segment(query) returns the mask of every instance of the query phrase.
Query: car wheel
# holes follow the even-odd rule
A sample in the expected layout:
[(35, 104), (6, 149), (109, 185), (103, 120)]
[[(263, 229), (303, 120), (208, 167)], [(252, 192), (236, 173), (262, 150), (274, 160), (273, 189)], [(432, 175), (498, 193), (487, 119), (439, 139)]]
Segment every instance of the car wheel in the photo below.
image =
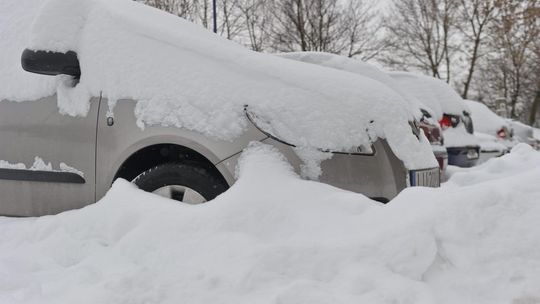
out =
[(132, 181), (135, 184), (142, 190), (153, 193), (188, 204), (199, 204), (211, 200), (228, 189), (228, 186), (224, 179), (212, 172), (208, 168), (197, 163), (164, 163), (156, 166), (143, 172)]

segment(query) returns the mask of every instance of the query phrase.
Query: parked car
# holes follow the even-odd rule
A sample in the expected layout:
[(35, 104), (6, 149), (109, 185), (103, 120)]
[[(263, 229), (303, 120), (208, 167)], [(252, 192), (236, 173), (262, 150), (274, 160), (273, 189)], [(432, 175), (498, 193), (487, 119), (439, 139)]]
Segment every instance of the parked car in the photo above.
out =
[(479, 102), (470, 100), (465, 100), (465, 102), (471, 111), (471, 115), (474, 125), (475, 133), (478, 132), (491, 135), (498, 139), (501, 144), (505, 145), (509, 149), (513, 147), (517, 142), (513, 138), (513, 133), (509, 122), (492, 111), (485, 105)]
[(498, 157), (506, 153), (517, 143), (513, 138), (510, 125), (504, 118), (500, 117), (483, 104), (482, 103), (470, 100), (465, 100), (465, 102), (471, 111), (471, 115), (474, 125), (474, 135), (479, 139), (480, 145), (480, 156), (478, 164), (482, 163), (493, 157)]
[(471, 167), (475, 165), (479, 159), (480, 149), (478, 140), (473, 136), (474, 130), (472, 120), (470, 116), (470, 111), (461, 98), (448, 84), (441, 80), (426, 76), (405, 72), (390, 72), (390, 76), (394, 78), (401, 87), (430, 107), (435, 113), (443, 132), (446, 147), (448, 154), (448, 164), (463, 167)]
[(373, 65), (367, 63), (362, 61), (333, 54), (321, 52), (290, 52), (278, 54), (280, 57), (323, 66), (349, 72), (376, 80), (385, 85), (403, 97), (403, 101), (413, 112), (417, 120), (420, 127), (429, 141), (440, 168), (443, 173), (448, 163), (448, 155), (445, 147), (442, 133), (437, 121), (433, 119), (433, 111), (414, 96), (410, 94), (405, 90), (401, 89), (394, 79)]
[[(145, 191), (153, 192), (187, 203), (202, 203), (219, 195), (235, 182), (235, 168), (242, 150), (255, 140), (278, 148), (300, 175), (359, 193), (386, 203), (407, 186), (439, 186), (439, 170), (428, 143), (422, 140), (413, 117), (402, 104), (401, 97), (374, 80), (326, 68), (292, 61), (250, 51), (179, 18), (132, 1), (76, 1), (50, 0), (36, 18), (28, 49), (22, 53), (22, 67), (28, 72), (56, 76), (57, 88), (51, 92), (29, 87), (34, 94), (50, 92), (35, 98), (19, 98), (23, 93), (6, 86), (0, 94), (0, 179), (0, 215), (17, 216), (39, 216), (82, 207), (100, 199), (118, 178), (129, 180)], [(269, 195), (279, 196), (279, 190), (269, 186)], [(378, 101), (376, 105), (367, 106), (371, 99)]]

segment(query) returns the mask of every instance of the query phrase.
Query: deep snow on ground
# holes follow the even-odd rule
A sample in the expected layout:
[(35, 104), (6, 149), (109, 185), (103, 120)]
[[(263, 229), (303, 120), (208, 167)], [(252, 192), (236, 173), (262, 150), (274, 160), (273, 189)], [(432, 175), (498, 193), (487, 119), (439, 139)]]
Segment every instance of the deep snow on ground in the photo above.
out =
[(230, 190), (209, 203), (193, 206), (183, 205), (139, 191), (127, 182), (117, 181), (104, 199), (83, 209), (35, 219), (0, 218), (0, 303), (491, 303), (539, 303), (540, 296), (540, 232), (537, 228), (540, 217), (540, 153), (523, 144), (516, 146), (511, 153), (472, 169), (453, 170), (449, 181), (441, 189), (423, 188), (408, 188), (387, 205), (381, 205), (361, 195), (337, 189), (327, 185), (299, 179), (276, 150), (261, 144), (252, 144), (242, 157), (239, 167), (240, 179)]

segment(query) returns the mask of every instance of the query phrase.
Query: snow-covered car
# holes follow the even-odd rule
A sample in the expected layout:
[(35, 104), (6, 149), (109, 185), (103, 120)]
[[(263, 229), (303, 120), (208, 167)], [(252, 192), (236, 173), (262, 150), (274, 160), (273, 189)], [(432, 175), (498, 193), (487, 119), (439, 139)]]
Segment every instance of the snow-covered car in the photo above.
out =
[(414, 96), (410, 94), (405, 90), (401, 89), (394, 79), (373, 65), (367, 63), (362, 61), (334, 54), (319, 52), (290, 52), (278, 54), (280, 57), (323, 66), (349, 72), (369, 78), (378, 81), (386, 86), (400, 95), (407, 106), (414, 114), (419, 126), (423, 131), (429, 141), (442, 173), (444, 171), (448, 162), (448, 155), (445, 147), (442, 133), (437, 121), (433, 119), (434, 112)]
[(512, 129), (509, 122), (492, 111), (485, 105), (479, 102), (470, 100), (465, 100), (466, 105), (469, 107), (474, 125), (474, 131), (490, 135), (495, 137), (509, 149), (516, 145), (517, 142), (513, 139)]
[(479, 158), (480, 148), (478, 139), (473, 135), (474, 131), (472, 120), (470, 116), (470, 111), (461, 98), (448, 84), (441, 80), (431, 77), (415, 74), (408, 72), (392, 72), (388, 74), (396, 80), (403, 90), (407, 90), (410, 94), (415, 96), (435, 112), (436, 117), (443, 131), (444, 141), (448, 154), (448, 164), (463, 167), (471, 167), (475, 165)]
[[(4, 85), (0, 94), (0, 215), (37, 216), (82, 207), (102, 198), (116, 178), (132, 181), (142, 189), (188, 203), (200, 203), (214, 198), (235, 182), (235, 170), (241, 151), (255, 140), (277, 147), (300, 175), (386, 202), (408, 186), (439, 186), (439, 170), (429, 144), (422, 136), (401, 97), (376, 81), (336, 70), (253, 52), (180, 18), (129, 0), (93, 0), (75, 1), (49, 0), (40, 10), (28, 35), (28, 42), (21, 43), (16, 39), (27, 34), (15, 28), (22, 22), (7, 23), (2, 29), (7, 58), (27, 47), (22, 56), (22, 66), (28, 72), (13, 68), (10, 77), (1, 76)], [(280, 191), (268, 185), (268, 194), (279, 199)], [(24, 6), (18, 11), (22, 14), (36, 8)]]
[(506, 153), (517, 143), (513, 138), (510, 125), (504, 118), (500, 117), (489, 109), (487, 106), (479, 102), (470, 100), (464, 100), (465, 103), (471, 111), (471, 117), (474, 124), (474, 135), (479, 139), (480, 147), (480, 157), (478, 163), (479, 164), (484, 162), (491, 158), (500, 156)]

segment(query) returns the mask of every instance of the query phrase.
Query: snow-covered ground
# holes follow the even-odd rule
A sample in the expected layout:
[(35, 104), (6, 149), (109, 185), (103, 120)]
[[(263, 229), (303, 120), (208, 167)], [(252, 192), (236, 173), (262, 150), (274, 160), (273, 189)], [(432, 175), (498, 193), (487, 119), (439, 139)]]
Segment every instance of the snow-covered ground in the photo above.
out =
[(450, 168), (451, 178), (440, 189), (424, 188), (408, 188), (387, 205), (381, 205), (363, 196), (299, 178), (276, 150), (262, 144), (252, 144), (243, 155), (239, 167), (239, 180), (231, 189), (209, 203), (193, 206), (183, 205), (145, 193), (124, 181), (117, 181), (104, 199), (83, 209), (46, 217), (24, 219), (0, 218), (0, 303), (344, 303), (540, 303), (540, 231), (537, 227), (540, 220), (540, 154), (524, 144), (517, 145), (511, 153), (471, 169)]

